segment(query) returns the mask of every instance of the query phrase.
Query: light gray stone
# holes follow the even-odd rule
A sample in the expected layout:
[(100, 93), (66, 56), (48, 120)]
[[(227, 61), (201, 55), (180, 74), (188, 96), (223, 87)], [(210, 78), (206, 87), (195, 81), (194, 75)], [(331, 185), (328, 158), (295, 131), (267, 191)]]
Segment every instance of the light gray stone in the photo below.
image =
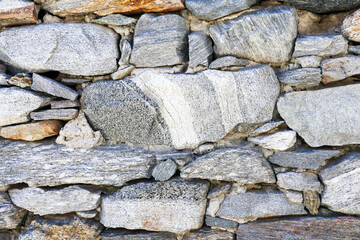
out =
[(275, 183), (275, 177), (270, 165), (257, 149), (246, 146), (237, 148), (219, 149), (198, 158), (186, 166), (181, 171), (181, 177), (188, 179), (195, 178), (215, 180), (235, 182), (244, 184), (267, 183)]
[(206, 215), (213, 217), (215, 217), (216, 213), (219, 209), (221, 204), (226, 196), (223, 195), (216, 198), (213, 198), (209, 200), (208, 205), (206, 211)]
[(354, 215), (360, 215), (360, 190), (359, 186), (360, 176), (360, 152), (354, 152), (350, 153), (339, 159), (331, 162), (320, 171), (320, 177), (325, 186), (324, 192), (321, 197), (322, 202), (321, 204), (326, 207), (333, 211)]
[(137, 19), (130, 17), (125, 16), (121, 14), (113, 14), (100, 18), (91, 20), (92, 23), (95, 23), (103, 25), (107, 25), (122, 26), (126, 26), (135, 24), (137, 21)]
[(203, 155), (208, 153), (214, 150), (215, 149), (215, 145), (212, 143), (205, 143), (207, 144), (203, 144), (198, 147), (194, 152), (196, 155)]
[(347, 86), (337, 87), (314, 91), (305, 91), (288, 93), (279, 98), (277, 105), (279, 113), (289, 127), (294, 130), (304, 139), (306, 143), (312, 147), (318, 147), (326, 145), (333, 146), (339, 146), (349, 144), (360, 144), (360, 121), (359, 117), (360, 111), (357, 107), (357, 104), (360, 100), (360, 85), (349, 85)]
[(176, 234), (172, 233), (164, 232), (157, 232), (137, 231), (132, 231), (116, 229), (108, 229), (103, 232), (100, 234), (101, 240), (177, 240)]
[(230, 233), (231, 232), (217, 230), (206, 228), (202, 228), (199, 230), (187, 233), (184, 237), (183, 240), (220, 240), (218, 239), (225, 240), (233, 240), (234, 238), (234, 234)]
[(344, 11), (355, 9), (359, 7), (360, 7), (360, 1), (358, 0), (350, 0), (352, 1), (344, 0), (315, 0), (317, 1), (311, 0), (283, 0), (286, 2), (293, 4), (296, 8), (303, 9), (314, 12), (319, 13), (326, 13)]
[(0, 88), (0, 127), (3, 126), (15, 124), (28, 122), (30, 119), (30, 112), (47, 105), (50, 103), (50, 98), (43, 96), (33, 92), (15, 87), (9, 88)]
[(285, 193), (286, 196), (290, 202), (296, 203), (300, 204), (304, 202), (303, 194), (304, 193), (290, 190), (279, 189), (284, 193)]
[(279, 173), (276, 175), (277, 179), (277, 185), (282, 188), (285, 189), (299, 191), (316, 191), (321, 194), (323, 187), (319, 181), (317, 175), (313, 173), (309, 172), (285, 172), (283, 173)]
[(120, 45), (119, 45), (121, 53), (121, 57), (118, 63), (119, 63), (120, 66), (127, 65), (129, 64), (132, 48), (130, 43), (129, 41), (131, 40), (124, 38), (123, 37), (120, 41)]
[(332, 82), (342, 80), (355, 75), (359, 75), (360, 73), (360, 56), (347, 56), (343, 57), (331, 59), (327, 59), (325, 60), (321, 63), (322, 73), (323, 77), (322, 82), (326, 84)]
[(80, 102), (77, 100), (74, 101), (70, 100), (52, 100), (50, 103), (52, 109), (58, 109), (71, 108), (80, 107)]
[(194, 158), (192, 152), (185, 151), (183, 152), (157, 152), (156, 155), (156, 160), (159, 161), (163, 161), (168, 159), (172, 159), (177, 164), (179, 169), (181, 169), (190, 162), (194, 160)]
[(177, 165), (176, 164), (173, 160), (169, 159), (165, 161), (160, 163), (156, 166), (155, 167), (152, 172), (152, 176), (158, 181), (165, 181), (170, 179), (175, 173), (177, 169)]
[(212, 228), (228, 230), (231, 231), (231, 230), (235, 230), (239, 224), (238, 222), (233, 221), (220, 218), (216, 217), (206, 216), (205, 221), (206, 225)]
[(330, 35), (326, 36), (301, 36), (296, 39), (294, 52), (293, 57), (309, 56), (313, 56), (328, 57), (338, 55), (343, 55), (347, 53), (348, 45), (348, 41), (341, 35)]
[(56, 81), (46, 77), (41, 76), (35, 73), (33, 75), (31, 87), (33, 90), (46, 93), (54, 96), (63, 98), (71, 100), (76, 100), (79, 94), (74, 90)]
[(319, 85), (321, 81), (322, 77), (320, 68), (301, 68), (296, 70), (288, 71), (278, 75), (279, 81), (287, 85), (289, 85), (295, 87), (314, 87)]
[(62, 83), (66, 85), (78, 85), (92, 81), (90, 80), (92, 79), (88, 79), (74, 78), (64, 78), (61, 80), (61, 84)]
[(118, 45), (118, 35), (108, 28), (99, 25), (86, 23), (59, 23), (57, 24), (41, 24), (33, 26), (20, 27), (8, 29), (0, 33), (0, 60), (4, 61), (16, 68), (31, 72), (39, 72), (56, 71), (76, 75), (103, 75), (116, 71), (119, 54)]
[(123, 78), (131, 74), (131, 73), (134, 69), (135, 67), (132, 65), (122, 65), (124, 66), (120, 66), (117, 71), (112, 74), (111, 73), (111, 78), (114, 80), (118, 80)]
[(95, 218), (97, 216), (98, 212), (95, 210), (93, 211), (86, 211), (76, 212), (77, 216), (79, 216), (79, 217), (88, 219)]
[(0, 72), (0, 86), (9, 86), (10, 84), (9, 85), (8, 80), (12, 77), (8, 75), (4, 72)]
[[(127, 81), (111, 82), (96, 82), (86, 88), (81, 99), (82, 105), (91, 125), (97, 130), (101, 130), (105, 138), (114, 140), (148, 144), (166, 144), (171, 145), (178, 149), (195, 148), (203, 142), (217, 142), (233, 129), (237, 124), (255, 124), (269, 121), (272, 117), (275, 102), (279, 93), (279, 83), (272, 69), (268, 66), (261, 65), (257, 67), (231, 72), (208, 70), (194, 75), (186, 74), (158, 74), (148, 71)], [(121, 91), (125, 94), (117, 94)]]
[(317, 56), (305, 56), (301, 57), (298, 57), (296, 60), (296, 62), (300, 64), (302, 68), (319, 68), (322, 60), (322, 58)]
[(188, 182), (175, 179), (164, 182), (144, 182), (128, 185), (113, 194), (104, 196), (102, 200), (100, 216), (100, 221), (104, 226), (112, 228), (141, 229), (156, 231), (164, 231), (178, 233), (182, 233), (193, 229), (197, 229), (202, 226), (206, 205), (206, 196), (209, 185), (204, 182)]
[(249, 133), (250, 136), (255, 136), (266, 133), (270, 132), (276, 129), (284, 123), (284, 121), (276, 121), (272, 122), (266, 123), (258, 128), (257, 128)]
[[(18, 227), (22, 221), (26, 214), (26, 210), (17, 207), (12, 203), (8, 193), (4, 192), (0, 192), (0, 229), (14, 229)], [(0, 239), (3, 239), (1, 238), (1, 233), (0, 235)]]
[(350, 54), (359, 55), (360, 55), (360, 45), (355, 45), (357, 46), (350, 46), (348, 47), (348, 51)]
[(249, 137), (248, 140), (249, 141), (264, 148), (273, 150), (278, 151), (284, 151), (289, 149), (295, 145), (296, 141), (296, 133), (295, 131), (285, 130), (286, 131), (281, 131), (273, 133), (268, 135), (264, 135), (252, 137)]
[(359, 42), (360, 42), (360, 33), (359, 29), (360, 15), (360, 10), (358, 10), (349, 15), (345, 18), (341, 27), (342, 32), (345, 38), (346, 38), (352, 41)]
[(230, 190), (231, 186), (230, 184), (221, 184), (217, 186), (210, 191), (207, 196), (208, 199), (211, 199), (224, 195)]
[(186, 52), (187, 46), (187, 35), (186, 20), (178, 15), (170, 14), (159, 16), (148, 14), (143, 14), (137, 22), (135, 29), (133, 50), (130, 59), (130, 63), (135, 65), (137, 67), (146, 67), (169, 66), (180, 64), (188, 60)]
[(224, 56), (226, 57), (222, 57), (218, 58), (212, 62), (211, 63), (209, 67), (211, 69), (219, 69), (229, 67), (237, 67), (235, 66), (241, 67), (245, 67), (251, 65), (253, 62), (246, 59), (233, 57), (234, 56)]
[(78, 211), (87, 211), (95, 209), (100, 205), (100, 190), (94, 190), (81, 186), (74, 185), (60, 189), (25, 188), (23, 189), (10, 189), (9, 194), (13, 203), (17, 206), (39, 215), (58, 214), (63, 214)]
[(69, 108), (70, 109), (50, 109), (37, 112), (34, 112), (30, 113), (30, 117), (34, 120), (48, 120), (50, 119), (67, 120), (75, 119), (78, 114), (78, 110)]
[(297, 35), (297, 15), (295, 9), (287, 6), (275, 6), (271, 8), (259, 10), (255, 12), (245, 14), (233, 20), (216, 23), (210, 27), (210, 35), (215, 44), (215, 53), (220, 56), (231, 55), (246, 58), (258, 62), (280, 63), (290, 60), (294, 42)]
[[(23, 183), (27, 183), (30, 187), (47, 186), (52, 186), (68, 184), (84, 184), (121, 186), (131, 180), (151, 177), (150, 171), (154, 163), (154, 156), (138, 148), (129, 147), (124, 145), (113, 145), (101, 146), (94, 149), (72, 149), (50, 142), (44, 142), (40, 144), (0, 140), (0, 145), (0, 176), (0, 185), (4, 186), (12, 184)], [(26, 155), (26, 160), (23, 159)]]
[(212, 41), (209, 36), (208, 36), (203, 32), (193, 32), (188, 36), (189, 42), (189, 67), (196, 67), (200, 65), (201, 66), (208, 67), (210, 62), (211, 61), (213, 52)]

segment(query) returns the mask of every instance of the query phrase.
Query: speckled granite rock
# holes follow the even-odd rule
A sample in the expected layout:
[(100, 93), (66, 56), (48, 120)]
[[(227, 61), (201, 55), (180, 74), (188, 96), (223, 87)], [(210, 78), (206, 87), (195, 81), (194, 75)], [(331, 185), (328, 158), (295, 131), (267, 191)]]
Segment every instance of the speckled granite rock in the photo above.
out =
[(299, 191), (305, 191), (309, 190), (316, 191), (321, 194), (323, 187), (319, 181), (317, 175), (313, 173), (309, 172), (282, 172), (284, 173), (279, 173), (276, 175), (277, 179), (277, 184), (280, 188)]
[[(360, 10), (357, 10), (357, 11), (346, 17), (342, 25), (342, 31), (344, 36), (348, 39), (352, 41), (360, 42), (360, 31), (358, 27), (360, 23)], [(360, 2), (359, 5), (360, 7)]]
[[(14, 229), (18, 227), (22, 221), (26, 214), (26, 210), (17, 207), (12, 203), (10, 198), (8, 194), (5, 192), (0, 192), (0, 229)], [(0, 235), (0, 239), (3, 239), (1, 238), (1, 233)]]
[(321, 64), (323, 78), (322, 76), (322, 82), (326, 84), (331, 82), (343, 80), (349, 77), (360, 74), (360, 56), (354, 56), (348, 55), (348, 56), (324, 60)]
[(358, 0), (350, 0), (352, 1), (346, 0), (315, 0), (317, 1), (311, 0), (283, 0), (286, 2), (293, 4), (296, 8), (303, 9), (314, 12), (319, 13), (327, 13), (334, 12), (351, 10), (360, 7), (360, 1)]
[(253, 137), (249, 137), (248, 140), (249, 141), (264, 148), (279, 151), (284, 151), (289, 149), (295, 145), (296, 141), (296, 132), (294, 131), (287, 130), (285, 131), (280, 131), (270, 134), (266, 135), (262, 135)]
[(231, 233), (226, 231), (215, 230), (207, 228), (202, 228), (202, 229), (195, 231), (189, 233), (184, 236), (183, 240), (228, 240), (233, 240), (234, 238), (234, 234)]
[(287, 71), (278, 75), (279, 81), (283, 83), (284, 84), (296, 87), (312, 87), (317, 86), (320, 84), (322, 77), (320, 68), (302, 68), (294, 70), (288, 71)]

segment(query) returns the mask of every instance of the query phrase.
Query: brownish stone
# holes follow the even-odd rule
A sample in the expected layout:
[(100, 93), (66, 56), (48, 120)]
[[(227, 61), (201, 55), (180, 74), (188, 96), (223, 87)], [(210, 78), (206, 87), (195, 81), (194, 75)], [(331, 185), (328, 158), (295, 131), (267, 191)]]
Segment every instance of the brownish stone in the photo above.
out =
[(31, 123), (17, 125), (4, 127), (0, 129), (0, 137), (16, 140), (34, 141), (43, 139), (47, 137), (58, 135), (63, 125), (62, 121), (52, 120), (45, 120), (47, 121), (42, 121)]
[(19, 25), (29, 24), (33, 24), (37, 22), (38, 16), (38, 12), (34, 3), (28, 2), (23, 2), (17, 1), (19, 2), (19, 6), (14, 4), (14, 8), (9, 9), (9, 7), (7, 7), (4, 3), (4, 6), (0, 5), (0, 26)]
[(360, 10), (357, 10), (357, 11), (346, 17), (346, 18), (343, 23), (342, 28), (343, 35), (348, 39), (352, 41), (360, 42)]
[(11, 78), (11, 79), (7, 82), (11, 84), (22, 88), (31, 87), (32, 81), (31, 77), (27, 74), (20, 73), (12, 77)]
[(309, 191), (304, 191), (304, 204), (305, 206), (309, 211), (312, 215), (316, 215), (318, 214), (318, 210), (320, 206), (321, 202), (319, 194), (315, 191), (307, 190)]

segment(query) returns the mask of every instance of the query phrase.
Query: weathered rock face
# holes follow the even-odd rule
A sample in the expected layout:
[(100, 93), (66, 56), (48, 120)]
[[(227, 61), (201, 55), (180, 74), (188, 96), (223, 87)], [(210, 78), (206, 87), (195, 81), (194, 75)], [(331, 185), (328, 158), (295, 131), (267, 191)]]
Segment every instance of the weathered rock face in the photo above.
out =
[(12, 203), (8, 194), (4, 192), (0, 192), (0, 229), (14, 229), (18, 227), (26, 214), (26, 210), (17, 207)]
[(29, 24), (33, 24), (37, 22), (38, 15), (37, 12), (36, 5), (33, 3), (28, 1), (20, 0), (2, 0), (0, 3), (0, 26), (17, 25)]
[(244, 184), (267, 183), (275, 183), (275, 177), (270, 165), (260, 153), (255, 148), (245, 147), (239, 148), (219, 149), (200, 157), (183, 168), (181, 172), (181, 178), (195, 178), (216, 180), (236, 182)]
[(30, 113), (30, 115), (31, 119), (36, 120), (49, 120), (53, 119), (62, 120), (71, 120), (75, 118), (78, 114), (78, 110), (69, 108), (70, 109), (49, 109), (41, 111), (35, 112)]
[(208, 67), (213, 53), (212, 41), (209, 36), (208, 36), (203, 32), (194, 32), (189, 35), (189, 67), (193, 68), (199, 66)]
[(342, 27), (342, 31), (343, 33), (346, 38), (352, 41), (360, 42), (360, 30), (358, 26), (359, 26), (360, 22), (360, 12), (359, 10), (357, 11), (346, 17), (346, 18), (343, 23)]
[(15, 67), (26, 71), (37, 72), (56, 71), (76, 75), (98, 75), (107, 74), (116, 71), (117, 67), (117, 58), (119, 57), (118, 44), (118, 35), (108, 28), (99, 25), (91, 24), (65, 23), (67, 24), (43, 24), (34, 26), (13, 28), (4, 31), (0, 33), (0, 59)]
[(155, 232), (139, 231), (135, 231), (137, 232), (132, 231), (113, 229), (108, 229), (103, 232), (100, 234), (101, 240), (177, 240), (176, 234), (172, 233), (164, 232)]
[(231, 56), (224, 56), (226, 57), (222, 57), (218, 58), (212, 62), (211, 63), (209, 66), (210, 69), (218, 69), (230, 67), (245, 67), (254, 64), (254, 62), (248, 60), (243, 58), (238, 58)]
[(50, 190), (38, 188), (10, 189), (9, 192), (12, 201), (15, 205), (39, 215), (58, 214), (63, 214), (78, 211), (86, 211), (95, 209), (99, 206), (100, 202), (100, 191), (96, 190), (87, 189), (86, 187), (79, 186), (73, 185), (75, 186), (66, 187), (62, 189), (50, 189)]
[[(279, 86), (278, 81), (272, 69), (266, 65), (233, 72), (227, 72), (208, 70), (195, 75), (179, 74), (175, 75), (165, 74), (158, 74), (148, 71), (126, 82), (97, 82), (86, 88), (82, 97), (82, 102), (85, 113), (93, 127), (101, 130), (105, 137), (112, 140), (151, 144), (172, 144), (176, 149), (193, 148), (204, 142), (216, 142), (222, 138), (239, 123), (250, 124), (265, 122), (271, 120), (275, 101), (279, 92)], [(118, 92), (124, 92), (121, 96)]]
[(358, 0), (350, 0), (352, 1), (344, 0), (319, 0), (315, 1), (311, 0), (283, 0), (292, 4), (297, 8), (302, 9), (318, 13), (327, 13), (332, 12), (345, 11), (353, 9), (360, 7), (360, 1)]
[(152, 176), (158, 181), (164, 181), (170, 179), (175, 173), (177, 169), (177, 165), (176, 164), (173, 160), (169, 159), (165, 161), (160, 163), (154, 168), (152, 172)]
[(319, 193), (321, 193), (323, 189), (322, 185), (320, 183), (316, 174), (309, 172), (285, 172), (283, 173), (279, 173), (276, 175), (277, 179), (277, 182), (278, 186), (284, 189), (294, 190), (299, 191), (308, 191), (306, 190), (316, 191)]
[(284, 121), (272, 121), (274, 122), (270, 122), (266, 123), (250, 132), (249, 135), (251, 136), (255, 136), (266, 133), (271, 132), (277, 129), (277, 127), (278, 127), (284, 123)]
[(214, 20), (223, 17), (232, 13), (239, 12), (247, 9), (258, 2), (258, 0), (213, 0), (209, 1), (195, 0), (186, 0), (186, 6), (197, 18), (207, 20)]
[(204, 182), (187, 182), (176, 179), (165, 182), (144, 182), (126, 186), (113, 194), (104, 196), (102, 202), (100, 216), (101, 222), (104, 226), (112, 228), (141, 229), (156, 231), (164, 231), (178, 233), (186, 232), (192, 229), (197, 229), (202, 226), (206, 205), (206, 196), (208, 188), (208, 184)]
[(337, 212), (341, 212), (347, 214), (360, 215), (360, 203), (359, 199), (360, 193), (359, 183), (360, 179), (360, 152), (354, 152), (348, 154), (341, 158), (337, 160), (332, 162), (323, 168), (320, 173), (320, 176), (325, 186), (324, 191), (322, 195), (322, 204), (332, 210)]
[[(360, 219), (353, 217), (333, 217), (329, 218), (315, 217), (302, 217), (304, 218), (282, 219), (277, 219), (268, 221), (256, 222), (239, 225), (237, 236), (237, 240), (246, 239), (250, 240), (265, 239), (269, 239), (275, 236), (279, 239), (289, 240), (300, 239), (320, 239), (318, 238), (339, 240), (344, 239), (352, 239), (358, 237), (360, 233)], [(331, 226), (331, 231), (329, 227), (329, 226)]]
[(314, 91), (295, 92), (286, 94), (278, 100), (277, 108), (279, 112), (289, 127), (296, 131), (310, 146), (317, 147), (326, 145), (335, 146), (339, 146), (349, 144), (360, 144), (360, 129), (359, 110), (356, 103), (360, 101), (360, 85), (350, 85)]
[[(93, 149), (74, 150), (52, 143), (33, 144), (17, 142), (3, 141), (0, 142), (0, 160), (2, 164), (0, 166), (0, 186), (4, 186), (19, 183), (27, 183), (30, 187), (45, 186), (50, 186), (81, 183), (85, 184), (121, 186), (126, 182), (134, 179), (147, 178), (151, 177), (150, 169), (154, 163), (154, 156), (140, 149), (128, 147), (123, 145), (103, 146)], [(24, 162), (24, 156), (28, 156)]]
[(318, 86), (320, 83), (322, 77), (320, 68), (301, 68), (294, 70), (288, 71), (278, 75), (279, 79), (279, 81), (287, 85), (293, 86), (296, 87), (311, 87)]
[(288, 131), (281, 131), (277, 132), (267, 135), (262, 135), (254, 137), (249, 137), (248, 140), (253, 143), (267, 149), (282, 151), (284, 151), (292, 147), (293, 147), (296, 142), (296, 132), (287, 130)]
[(231, 233), (226, 231), (214, 230), (207, 228), (202, 228), (202, 229), (186, 234), (183, 239), (186, 240), (220, 240), (218, 239), (225, 240), (233, 240), (234, 238), (234, 234)]
[(283, 6), (281, 7), (274, 7), (243, 15), (236, 19), (228, 21), (216, 23), (210, 27), (210, 35), (215, 44), (215, 53), (220, 56), (229, 55), (246, 58), (258, 62), (280, 63), (290, 60), (294, 42), (297, 35), (297, 17), (295, 9), (290, 7)]
[(187, 47), (187, 34), (186, 21), (184, 18), (174, 14), (170, 14), (161, 16), (157, 16), (149, 14), (143, 14), (136, 24), (134, 38), (134, 45), (130, 60), (130, 63), (134, 64), (137, 67), (146, 67), (169, 66), (184, 63), (187, 59), (186, 51)]
[(326, 84), (332, 82), (342, 80), (347, 78), (348, 77), (360, 74), (360, 57), (358, 56), (347, 56), (338, 58), (331, 59), (327, 59), (323, 61), (321, 65), (322, 69), (322, 82)]
[(155, 12), (161, 12), (176, 11), (180, 10), (184, 8), (184, 3), (180, 0), (170, 0), (156, 1), (142, 0), (134, 2), (135, 1), (124, 1), (112, 0), (108, 1), (100, 0), (79, 0), (75, 2), (72, 0), (45, 0), (41, 7), (46, 10), (56, 15), (62, 16), (73, 15), (80, 15), (84, 14), (93, 13), (102, 16), (108, 15), (114, 13), (132, 13)]
[(305, 56), (301, 57), (298, 57), (296, 60), (296, 62), (300, 64), (302, 68), (319, 68), (322, 60), (322, 58), (317, 56)]

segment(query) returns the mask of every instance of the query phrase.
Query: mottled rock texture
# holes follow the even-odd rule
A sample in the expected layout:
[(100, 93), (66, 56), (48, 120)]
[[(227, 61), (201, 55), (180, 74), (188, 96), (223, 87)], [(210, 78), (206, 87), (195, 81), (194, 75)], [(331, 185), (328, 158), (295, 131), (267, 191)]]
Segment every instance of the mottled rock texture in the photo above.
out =
[(332, 82), (336, 81), (343, 80), (349, 77), (360, 74), (360, 57), (358, 56), (354, 56), (348, 55), (348, 56), (324, 60), (321, 64), (322, 70), (322, 82), (326, 84)]
[(215, 230), (207, 228), (202, 228), (202, 229), (195, 231), (189, 233), (185, 235), (183, 239), (186, 240), (221, 240), (233, 240), (234, 238), (234, 234), (231, 233), (226, 231)]
[(49, 120), (53, 119), (62, 120), (71, 120), (75, 118), (78, 114), (78, 110), (69, 108), (70, 109), (49, 109), (41, 111), (31, 113), (30, 116), (33, 120)]
[(103, 232), (100, 234), (101, 240), (177, 240), (176, 234), (172, 233), (164, 232), (156, 232), (138, 231), (134, 232), (134, 231), (123, 230), (113, 229), (108, 229)]
[(170, 179), (175, 173), (177, 169), (177, 165), (176, 164), (173, 160), (169, 159), (165, 161), (160, 163), (154, 168), (152, 172), (152, 176), (158, 181), (164, 181)]
[(360, 11), (358, 10), (345, 18), (345, 19), (342, 26), (342, 31), (345, 37), (350, 40), (353, 41), (360, 42), (360, 31), (359, 27), (360, 21)]
[[(14, 229), (18, 227), (22, 221), (26, 214), (26, 210), (16, 207), (12, 202), (8, 194), (4, 192), (0, 192), (0, 229)], [(1, 234), (0, 237), (2, 237)]]
[(272, 121), (274, 122), (270, 122), (266, 123), (259, 127), (249, 133), (250, 136), (255, 136), (266, 133), (270, 132), (276, 129), (284, 123), (284, 121)]
[(318, 179), (317, 175), (313, 173), (309, 172), (286, 172), (282, 173), (279, 173), (276, 175), (277, 179), (277, 184), (280, 188), (299, 191), (308, 191), (306, 190), (316, 191), (320, 194), (322, 192), (323, 188), (321, 184)]
[(2, 0), (0, 3), (0, 26), (18, 25), (33, 24), (37, 22), (38, 16), (38, 12), (35, 4), (32, 2), (21, 0)]
[(284, 151), (293, 147), (296, 141), (296, 132), (294, 131), (287, 130), (285, 131), (281, 131), (277, 132), (267, 135), (262, 135), (253, 137), (249, 137), (248, 140), (249, 141), (264, 148), (273, 150)]
[(328, 13), (332, 12), (345, 11), (353, 9), (360, 7), (360, 1), (358, 0), (350, 0), (352, 1), (346, 0), (315, 0), (317, 1), (311, 0), (283, 0), (286, 2), (293, 4), (296, 8), (303, 9), (314, 12), (319, 13)]
[(293, 86), (296, 87), (312, 87), (317, 86), (320, 84), (322, 77), (320, 68), (301, 68), (294, 70), (288, 71), (278, 75), (279, 79), (279, 81), (287, 85)]
[(191, 33), (188, 37), (189, 41), (189, 67), (195, 67), (199, 66), (208, 67), (210, 62), (212, 58), (213, 50), (212, 41), (209, 36), (208, 36), (203, 32), (193, 32), (195, 33)]

